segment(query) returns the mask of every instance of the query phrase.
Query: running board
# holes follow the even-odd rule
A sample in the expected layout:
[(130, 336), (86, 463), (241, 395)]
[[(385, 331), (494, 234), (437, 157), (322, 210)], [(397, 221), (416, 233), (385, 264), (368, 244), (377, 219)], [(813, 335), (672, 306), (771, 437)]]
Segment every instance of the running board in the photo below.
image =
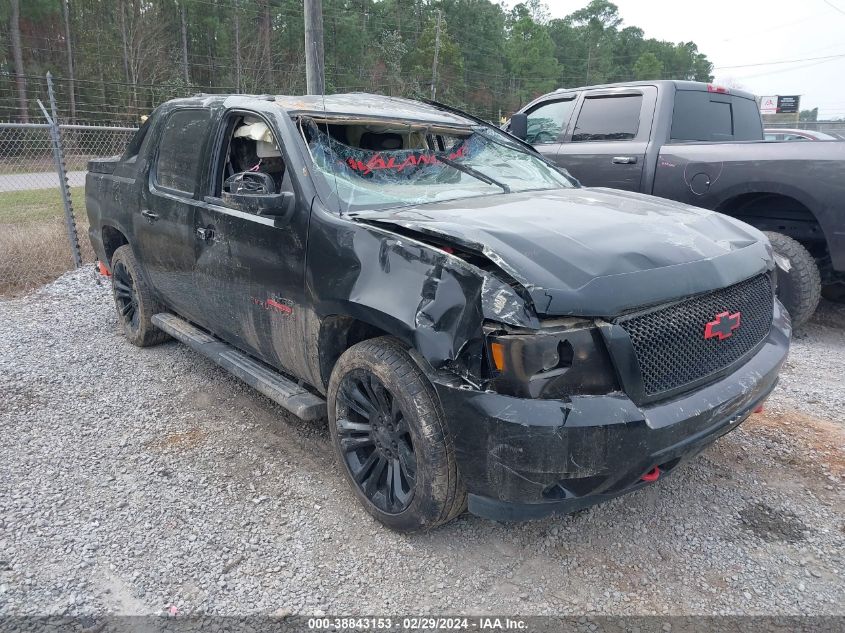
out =
[(326, 403), (324, 399), (308, 391), (291, 380), (226, 343), (173, 314), (161, 313), (152, 316), (152, 322), (156, 327), (205, 356), (284, 408), (304, 420), (314, 420), (326, 417)]

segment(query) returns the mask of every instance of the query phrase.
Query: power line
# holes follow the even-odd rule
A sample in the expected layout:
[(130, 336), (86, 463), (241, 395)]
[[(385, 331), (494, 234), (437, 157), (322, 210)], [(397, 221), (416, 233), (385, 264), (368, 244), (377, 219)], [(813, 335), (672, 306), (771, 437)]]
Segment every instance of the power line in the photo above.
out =
[(760, 77), (791, 72), (835, 61), (835, 59), (828, 59), (824, 60), (818, 61), (812, 63), (764, 72), (750, 75), (743, 75), (737, 78), (739, 79), (743, 79)]
[(845, 10), (843, 10), (838, 7), (828, 0), (823, 0), (826, 4), (835, 10), (840, 13), (845, 14)]
[(833, 59), (845, 57), (845, 53), (833, 55), (811, 58), (803, 58), (797, 59), (766, 62), (762, 62), (750, 64), (723, 66), (714, 66), (713, 70), (720, 70), (742, 68), (793, 63)]

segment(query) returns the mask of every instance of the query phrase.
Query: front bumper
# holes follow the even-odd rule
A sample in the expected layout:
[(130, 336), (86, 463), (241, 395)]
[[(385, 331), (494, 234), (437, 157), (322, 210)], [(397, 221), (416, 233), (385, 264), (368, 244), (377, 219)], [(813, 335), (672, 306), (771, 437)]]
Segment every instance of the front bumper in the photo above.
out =
[(665, 474), (740, 424), (775, 387), (779, 370), (787, 355), (791, 330), (788, 318), (779, 303), (775, 302), (774, 321), (768, 336), (761, 348), (736, 370), (714, 382), (669, 400), (638, 408), (624, 393), (599, 396), (573, 396), (568, 401), (515, 398), (490, 392), (466, 390), (444, 380), (434, 382), (448, 420), (461, 474), (469, 493), (469, 512), (495, 520), (522, 520), (575, 511), (648, 485), (643, 476), (657, 467)]

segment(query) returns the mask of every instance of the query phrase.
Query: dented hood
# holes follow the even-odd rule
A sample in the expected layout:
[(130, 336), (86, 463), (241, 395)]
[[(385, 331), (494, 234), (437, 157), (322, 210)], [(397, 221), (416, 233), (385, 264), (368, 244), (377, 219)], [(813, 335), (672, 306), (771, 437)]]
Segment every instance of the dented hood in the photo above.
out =
[(432, 236), (437, 240), (481, 253), (526, 289), (538, 314), (612, 317), (624, 311), (730, 285), (771, 268), (771, 250), (762, 233), (744, 223), (713, 212), (642, 194), (597, 188), (568, 189), (471, 198), (382, 211), (358, 213), (355, 218), (407, 235)]

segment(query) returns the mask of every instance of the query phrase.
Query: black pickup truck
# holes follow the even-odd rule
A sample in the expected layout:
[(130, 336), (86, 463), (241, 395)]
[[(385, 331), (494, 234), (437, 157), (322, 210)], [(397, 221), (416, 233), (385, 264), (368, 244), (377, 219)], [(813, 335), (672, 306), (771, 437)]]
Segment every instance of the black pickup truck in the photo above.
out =
[(129, 341), (143, 347), (176, 337), (305, 420), (327, 418), (334, 454), (352, 489), (367, 511), (392, 529), (413, 530), (437, 526), (465, 510), (494, 519), (524, 519), (571, 511), (647, 486), (744, 420), (772, 391), (789, 346), (790, 321), (774, 295), (774, 260), (769, 241), (754, 227), (715, 213), (632, 192), (584, 189), (529, 146), (490, 125), (445, 107), (371, 94), (318, 97), (203, 96), (167, 102), (155, 110), (121, 156), (90, 162), (85, 186), (91, 240), (104, 274), (110, 274), (119, 320)]
[(779, 260), (778, 295), (791, 314), (793, 325), (803, 324), (816, 309), (822, 284), (828, 297), (842, 296), (845, 285), (845, 142), (805, 143), (765, 143), (761, 118), (753, 94), (697, 82), (679, 81), (653, 81), (562, 89), (543, 96), (526, 105), (510, 122), (510, 131), (530, 143), (545, 156), (568, 170), (582, 185), (637, 191), (713, 210), (738, 218), (767, 233)]

